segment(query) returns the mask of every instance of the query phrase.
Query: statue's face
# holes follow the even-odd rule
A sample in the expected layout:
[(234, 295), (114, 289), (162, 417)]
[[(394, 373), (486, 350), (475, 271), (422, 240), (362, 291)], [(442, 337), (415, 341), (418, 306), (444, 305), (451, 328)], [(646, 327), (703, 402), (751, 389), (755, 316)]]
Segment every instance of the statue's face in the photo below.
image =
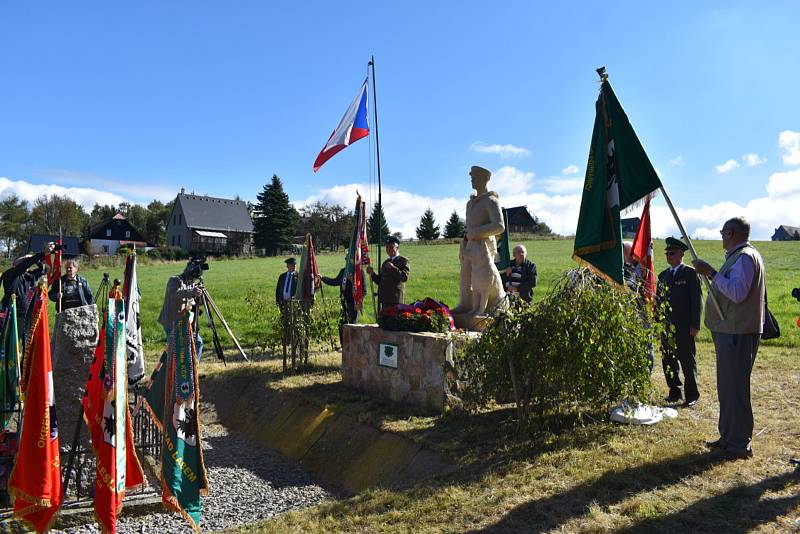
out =
[(481, 189), (486, 187), (488, 180), (471, 174), (471, 184), (473, 189), (477, 191)]

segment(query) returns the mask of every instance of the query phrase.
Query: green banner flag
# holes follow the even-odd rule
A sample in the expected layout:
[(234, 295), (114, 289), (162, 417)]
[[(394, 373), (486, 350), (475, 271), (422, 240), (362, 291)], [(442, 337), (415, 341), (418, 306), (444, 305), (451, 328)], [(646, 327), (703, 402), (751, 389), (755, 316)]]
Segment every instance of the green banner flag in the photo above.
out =
[(2, 334), (2, 360), (0, 364), (0, 408), (2, 412), (2, 429), (6, 429), (17, 407), (19, 396), (19, 377), (20, 347), (17, 326), (17, 316), (16, 299), (12, 298), (8, 309)]
[(197, 360), (190, 323), (186, 317), (178, 318), (172, 333), (168, 336), (168, 349), (153, 372), (145, 396), (145, 404), (152, 417), (163, 433), (161, 461), (162, 500), (166, 507), (181, 514), (195, 531), (199, 532), (201, 519), (201, 495), (208, 495), (208, 484), (202, 450), (199, 416), (199, 384), (197, 374)]
[(608, 81), (604, 78), (596, 105), (596, 114), (585, 178), (583, 193), (575, 239), (573, 258), (586, 264), (605, 279), (623, 284), (623, 266), (620, 212), (662, 186), (660, 180), (613, 91)]
[(510, 236), (507, 210), (503, 207), (502, 211), (505, 229), (503, 233), (499, 237), (497, 243), (497, 254), (495, 264), (498, 270), (501, 271), (507, 268), (511, 265), (510, 242)]

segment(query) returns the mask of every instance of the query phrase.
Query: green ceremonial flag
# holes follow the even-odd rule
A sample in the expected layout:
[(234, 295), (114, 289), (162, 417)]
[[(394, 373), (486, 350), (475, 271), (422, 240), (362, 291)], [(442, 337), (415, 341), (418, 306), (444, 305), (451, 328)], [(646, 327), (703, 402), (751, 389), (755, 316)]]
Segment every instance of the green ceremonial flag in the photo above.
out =
[(662, 185), (658, 176), (627, 118), (608, 81), (604, 78), (596, 105), (596, 115), (588, 160), (578, 223), (575, 237), (573, 258), (586, 264), (605, 279), (623, 284), (623, 262), (620, 211), (639, 201)]
[(200, 394), (197, 373), (197, 360), (190, 323), (187, 317), (181, 317), (176, 323), (168, 339), (168, 350), (162, 354), (161, 360), (154, 370), (144, 396), (145, 405), (163, 434), (161, 461), (162, 500), (166, 507), (182, 515), (196, 532), (200, 530), (201, 512), (201, 495), (208, 495), (208, 484), (202, 450), (198, 403)]
[(20, 350), (17, 326), (17, 316), (16, 299), (12, 298), (7, 314), (2, 334), (2, 360), (0, 364), (0, 408), (3, 412), (1, 423), (2, 429), (6, 429), (17, 407), (19, 396), (19, 368)]
[(497, 245), (497, 254), (495, 264), (498, 270), (501, 271), (509, 267), (511, 263), (509, 227), (507, 210), (503, 207), (502, 211), (505, 229), (502, 235), (498, 238)]

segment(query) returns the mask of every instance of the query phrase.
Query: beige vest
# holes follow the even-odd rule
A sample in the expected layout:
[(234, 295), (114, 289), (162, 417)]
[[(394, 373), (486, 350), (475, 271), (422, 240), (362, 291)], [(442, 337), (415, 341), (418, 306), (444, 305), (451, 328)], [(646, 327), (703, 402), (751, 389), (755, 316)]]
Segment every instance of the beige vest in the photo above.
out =
[(720, 317), (710, 297), (706, 300), (705, 315), (705, 325), (713, 332), (731, 334), (759, 334), (763, 332), (764, 312), (765, 280), (765, 271), (762, 258), (756, 249), (748, 243), (730, 255), (720, 269), (718, 276), (726, 276), (740, 256), (744, 255), (750, 257), (754, 265), (754, 278), (748, 294), (743, 301), (737, 304), (722, 294), (712, 283), (711, 292), (716, 298), (720, 306), (724, 320)]

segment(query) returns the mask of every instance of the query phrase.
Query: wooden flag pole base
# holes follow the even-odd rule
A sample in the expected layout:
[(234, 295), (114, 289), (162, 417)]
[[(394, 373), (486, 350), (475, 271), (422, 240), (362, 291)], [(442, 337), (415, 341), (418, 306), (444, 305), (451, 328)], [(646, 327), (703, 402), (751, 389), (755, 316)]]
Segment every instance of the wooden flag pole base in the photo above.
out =
[[(670, 198), (662, 185), (660, 190), (686, 243), (688, 246), (694, 260), (699, 259), (695, 249), (682, 223), (679, 218)], [(709, 279), (704, 275), (702, 279), (706, 287), (709, 297), (721, 319), (724, 320), (724, 316), (714, 294), (711, 290)]]

